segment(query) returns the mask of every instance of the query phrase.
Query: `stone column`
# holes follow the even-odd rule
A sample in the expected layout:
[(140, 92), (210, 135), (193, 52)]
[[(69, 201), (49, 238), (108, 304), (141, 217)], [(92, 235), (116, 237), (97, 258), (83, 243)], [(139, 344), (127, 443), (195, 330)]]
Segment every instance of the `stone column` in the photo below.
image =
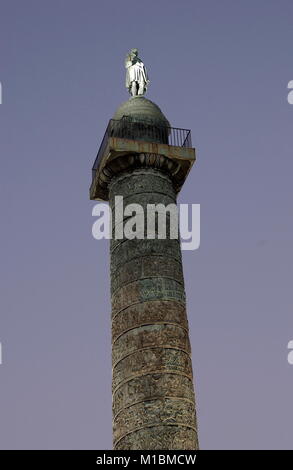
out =
[[(185, 294), (180, 245), (179, 241), (170, 239), (167, 232), (167, 240), (153, 239), (111, 240), (112, 339), (113, 389), (113, 430), (114, 450), (190, 450), (198, 448), (191, 356), (185, 301)], [(114, 214), (115, 196), (123, 196), (125, 205), (131, 203), (140, 203), (146, 209), (147, 204), (165, 204), (176, 203), (176, 196), (170, 176), (165, 172), (148, 167), (127, 170), (113, 177), (109, 185), (109, 202)]]

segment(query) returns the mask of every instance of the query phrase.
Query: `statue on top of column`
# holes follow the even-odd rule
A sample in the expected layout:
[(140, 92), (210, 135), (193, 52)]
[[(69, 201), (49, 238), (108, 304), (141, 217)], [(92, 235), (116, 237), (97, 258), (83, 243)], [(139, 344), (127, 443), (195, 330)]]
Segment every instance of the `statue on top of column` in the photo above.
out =
[(146, 68), (141, 60), (138, 56), (138, 49), (133, 48), (127, 55), (125, 60), (126, 74), (126, 87), (129, 91), (132, 96), (143, 96), (145, 93), (149, 84), (148, 74)]

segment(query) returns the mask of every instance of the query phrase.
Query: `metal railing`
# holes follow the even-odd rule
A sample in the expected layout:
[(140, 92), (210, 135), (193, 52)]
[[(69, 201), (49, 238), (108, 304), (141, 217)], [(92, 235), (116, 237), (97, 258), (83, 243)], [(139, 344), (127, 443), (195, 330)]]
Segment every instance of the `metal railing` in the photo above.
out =
[(165, 126), (158, 126), (151, 122), (146, 121), (142, 122), (138, 122), (127, 116), (126, 116), (119, 120), (110, 120), (107, 127), (93, 166), (92, 171), (92, 178), (94, 179), (96, 171), (98, 167), (101, 158), (107, 145), (108, 139), (112, 137), (150, 142), (168, 144), (166, 145), (190, 148), (192, 147), (191, 136), (191, 131), (187, 129), (173, 128)]

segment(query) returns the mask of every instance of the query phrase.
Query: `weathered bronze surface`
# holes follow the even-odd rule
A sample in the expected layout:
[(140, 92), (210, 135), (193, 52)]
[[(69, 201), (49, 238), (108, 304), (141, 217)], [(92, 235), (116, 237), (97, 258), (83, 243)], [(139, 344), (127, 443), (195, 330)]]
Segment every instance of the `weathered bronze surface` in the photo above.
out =
[[(181, 256), (180, 243), (175, 239), (151, 239), (116, 240), (112, 238), (111, 244), (112, 341), (113, 389), (113, 434), (114, 450), (150, 450), (154, 449), (175, 450), (190, 450), (198, 448), (195, 402), (189, 337), (185, 303), (185, 295)], [(157, 204), (162, 202), (167, 204), (176, 202), (176, 190), (172, 176), (165, 167), (155, 169), (149, 164), (146, 168), (142, 159), (141, 167), (126, 167), (122, 173), (114, 175), (109, 179), (107, 190), (109, 195), (110, 206), (114, 210), (115, 196), (123, 196), (125, 203), (136, 202), (145, 207), (149, 203)]]

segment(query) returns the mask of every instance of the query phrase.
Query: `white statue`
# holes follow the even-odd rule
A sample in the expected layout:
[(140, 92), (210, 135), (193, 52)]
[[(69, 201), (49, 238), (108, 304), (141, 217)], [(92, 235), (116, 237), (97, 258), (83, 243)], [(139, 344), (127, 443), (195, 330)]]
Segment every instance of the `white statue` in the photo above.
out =
[(138, 49), (131, 49), (130, 53), (126, 57), (125, 61), (126, 73), (126, 87), (129, 91), (132, 96), (142, 96), (146, 92), (149, 81), (147, 72), (146, 68), (141, 60), (138, 56)]

